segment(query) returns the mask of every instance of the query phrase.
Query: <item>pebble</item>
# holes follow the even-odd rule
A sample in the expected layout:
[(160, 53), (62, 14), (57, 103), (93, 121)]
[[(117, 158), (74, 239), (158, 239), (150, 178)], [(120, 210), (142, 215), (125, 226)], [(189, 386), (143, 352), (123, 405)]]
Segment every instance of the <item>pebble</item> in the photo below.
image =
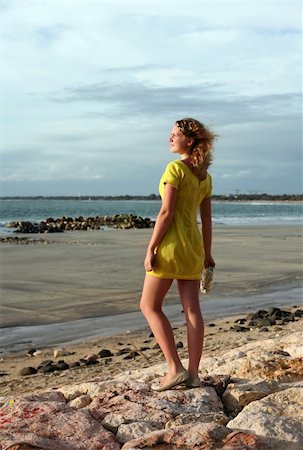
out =
[(106, 349), (102, 349), (98, 354), (100, 358), (101, 357), (102, 358), (114, 356), (112, 352), (110, 350)]
[(64, 348), (58, 348), (60, 349), (55, 349), (54, 351), (54, 355), (55, 359), (57, 357), (67, 356), (71, 353)]
[(19, 373), (22, 376), (32, 375), (37, 373), (37, 369), (36, 369), (33, 367), (26, 367), (22, 369), (21, 369)]

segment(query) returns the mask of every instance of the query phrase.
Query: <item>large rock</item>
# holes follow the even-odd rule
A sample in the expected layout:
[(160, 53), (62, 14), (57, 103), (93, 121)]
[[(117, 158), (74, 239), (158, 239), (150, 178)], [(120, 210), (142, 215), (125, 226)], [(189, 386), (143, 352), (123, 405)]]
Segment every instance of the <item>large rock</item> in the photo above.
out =
[(156, 429), (160, 429), (165, 428), (166, 424), (173, 421), (178, 415), (197, 414), (204, 414), (208, 415), (206, 420), (210, 421), (211, 416), (214, 421), (217, 416), (221, 422), (223, 405), (214, 388), (209, 387), (193, 389), (192, 390), (183, 388), (166, 391), (159, 393), (154, 392), (147, 383), (139, 383), (129, 382), (127, 383), (118, 383), (113, 387), (96, 397), (87, 408), (94, 417), (101, 422), (105, 428), (116, 433), (120, 430), (120, 426), (125, 424), (142, 422), (147, 423), (152, 427)]
[(199, 423), (201, 424), (185, 425), (171, 429), (154, 432), (137, 439), (127, 442), (122, 448), (122, 450), (135, 450), (145, 448), (161, 449), (188, 450), (194, 449), (197, 450), (212, 450), (216, 449), (229, 450), (266, 450), (260, 439), (252, 433), (240, 432), (235, 433), (225, 427), (211, 423)]
[(247, 405), (253, 401), (258, 400), (280, 389), (278, 383), (262, 381), (263, 382), (250, 382), (230, 383), (223, 394), (222, 399), (224, 405), (227, 412), (233, 413), (237, 413), (241, 411), (243, 407)]
[(271, 394), (261, 400), (255, 401), (246, 406), (238, 416), (229, 422), (227, 426), (235, 429), (248, 430), (255, 433), (260, 436), (277, 440), (277, 448), (286, 449), (295, 448), (302, 449), (303, 437), (303, 387), (297, 387), (284, 390), (284, 391)]
[(100, 383), (91, 381), (93, 382), (87, 382), (58, 387), (58, 392), (64, 395), (65, 399), (69, 402), (83, 395), (87, 395), (92, 398), (96, 397), (103, 392), (104, 392), (109, 385), (108, 383)]
[(261, 381), (265, 379), (274, 380), (281, 382), (293, 382), (303, 380), (302, 366), (303, 364), (303, 357), (298, 356), (299, 352), (297, 348), (302, 349), (303, 333), (300, 331), (283, 337), (277, 336), (277, 339), (271, 339), (251, 342), (244, 345), (237, 349), (230, 350), (223, 355), (212, 357), (202, 358), (201, 365), (211, 375), (221, 374), (226, 374), (236, 378), (250, 379), (256, 381)]
[[(258, 342), (251, 342), (221, 355), (202, 359), (200, 373), (202, 380), (202, 388), (188, 389), (184, 386), (158, 393), (151, 390), (149, 382), (166, 372), (165, 364), (131, 372), (126, 372), (121, 376), (106, 382), (94, 381), (61, 387), (53, 391), (12, 400), (0, 399), (2, 406), (0, 441), (0, 450), (15, 446), (15, 450), (26, 450), (36, 447), (51, 450), (77, 450), (118, 449), (122, 443), (126, 449), (150, 446), (180, 449), (230, 449), (302, 450), (303, 390), (302, 356), (298, 349), (302, 348), (303, 336), (302, 332), (289, 336), (279, 336)], [(236, 418), (228, 422), (220, 397), (224, 400), (226, 409), (233, 417), (243, 408)]]
[(40, 448), (50, 450), (78, 450), (82, 449), (93, 450), (118, 450), (120, 447), (112, 433), (104, 429), (100, 423), (83, 410), (79, 411), (75, 410), (67, 405), (64, 396), (58, 392), (48, 392), (41, 394), (27, 396), (17, 399), (13, 403), (2, 409), (2, 413), (0, 417), (0, 449), (5, 450), (14, 445), (26, 444)]

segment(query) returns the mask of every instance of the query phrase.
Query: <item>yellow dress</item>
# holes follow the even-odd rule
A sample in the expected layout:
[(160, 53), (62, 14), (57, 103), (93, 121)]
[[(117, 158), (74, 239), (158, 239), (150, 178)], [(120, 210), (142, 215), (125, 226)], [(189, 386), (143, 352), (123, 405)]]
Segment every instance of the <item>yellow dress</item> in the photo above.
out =
[(200, 182), (187, 165), (180, 160), (176, 160), (169, 163), (160, 180), (159, 191), (162, 199), (164, 194), (164, 187), (167, 182), (178, 190), (173, 219), (165, 235), (156, 249), (155, 264), (155, 269), (146, 273), (160, 278), (173, 279), (181, 279), (200, 280), (204, 264), (204, 251), (202, 235), (197, 223), (197, 212), (200, 205), (204, 198), (211, 197), (212, 187), (212, 180), (209, 174)]

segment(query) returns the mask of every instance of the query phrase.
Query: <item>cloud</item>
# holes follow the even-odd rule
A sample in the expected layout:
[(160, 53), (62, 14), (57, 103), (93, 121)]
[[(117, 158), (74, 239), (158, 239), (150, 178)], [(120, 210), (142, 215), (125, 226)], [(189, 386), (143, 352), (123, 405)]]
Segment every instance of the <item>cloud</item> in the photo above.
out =
[(256, 97), (246, 96), (220, 97), (216, 92), (218, 84), (206, 83), (196, 86), (162, 87), (139, 83), (111, 84), (97, 84), (80, 86), (75, 88), (68, 88), (52, 97), (53, 101), (69, 103), (80, 102), (98, 103), (117, 116), (123, 115), (127, 112), (133, 115), (150, 115), (159, 114), (163, 116), (189, 111), (201, 117), (202, 115), (216, 118), (216, 123), (245, 123), (268, 120), (278, 117), (300, 117), (300, 109), (301, 93), (266, 95)]
[(124, 192), (156, 192), (159, 175), (170, 158), (167, 142), (171, 124), (180, 117), (195, 116), (213, 127), (219, 138), (216, 144), (213, 172), (217, 192), (230, 191), (236, 179), (240, 189), (251, 189), (259, 179), (271, 190), (282, 191), (281, 182), (289, 190), (300, 191), (301, 129), (301, 30), (299, 2), (211, 1), (185, 3), (177, 0), (160, 2), (151, 0), (142, 6), (139, 2), (126, 2), (62, 1), (8, 2), (0, 0), (0, 44), (4, 70), (0, 73), (1, 93), (1, 178), (7, 191), (13, 194), (18, 188), (23, 193), (37, 189), (40, 183), (41, 190), (74, 190), (79, 182), (82, 190), (103, 188), (108, 194)]

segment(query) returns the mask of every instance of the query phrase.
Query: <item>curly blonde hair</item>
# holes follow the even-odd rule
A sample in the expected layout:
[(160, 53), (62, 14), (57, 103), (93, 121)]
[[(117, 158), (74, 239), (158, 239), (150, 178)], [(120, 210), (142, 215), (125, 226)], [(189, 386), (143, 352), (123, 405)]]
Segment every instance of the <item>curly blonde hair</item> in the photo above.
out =
[(190, 161), (193, 172), (199, 175), (206, 171), (210, 165), (212, 161), (212, 153), (213, 149), (214, 141), (217, 136), (207, 127), (203, 124), (197, 120), (192, 118), (186, 118), (176, 121), (176, 124), (184, 135), (189, 138), (195, 139), (191, 148)]

